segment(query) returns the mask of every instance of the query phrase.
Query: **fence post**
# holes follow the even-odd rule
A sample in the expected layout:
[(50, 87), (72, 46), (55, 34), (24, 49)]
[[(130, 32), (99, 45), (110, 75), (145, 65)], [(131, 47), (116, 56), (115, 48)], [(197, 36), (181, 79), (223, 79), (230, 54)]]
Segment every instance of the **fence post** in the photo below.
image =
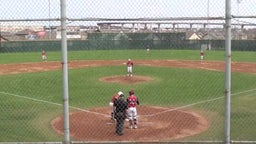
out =
[(226, 144), (230, 144), (230, 121), (231, 103), (230, 105), (231, 97), (231, 0), (226, 0), (226, 10), (225, 15), (226, 15), (225, 19), (226, 23), (225, 27), (226, 31), (225, 45), (226, 53), (226, 58), (225, 75), (225, 98), (226, 102), (225, 107), (225, 142)]
[(66, 13), (66, 0), (62, 0), (60, 1), (61, 3), (61, 38), (62, 56), (62, 61), (63, 79), (63, 106), (64, 124), (64, 144), (69, 144), (70, 142), (69, 124), (69, 106), (68, 89), (68, 71), (67, 54), (67, 46), (66, 21), (67, 20)]

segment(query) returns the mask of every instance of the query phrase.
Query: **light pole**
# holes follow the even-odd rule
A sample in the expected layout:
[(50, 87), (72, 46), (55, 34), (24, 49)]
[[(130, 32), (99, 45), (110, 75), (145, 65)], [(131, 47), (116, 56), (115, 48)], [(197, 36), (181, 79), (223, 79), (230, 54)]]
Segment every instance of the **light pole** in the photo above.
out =
[(243, 0), (237, 0), (237, 16), (239, 16), (239, 6), (242, 1)]
[(209, 0), (207, 0), (207, 41), (208, 39), (207, 49), (210, 50), (210, 40), (209, 35), (210, 31), (209, 33), (210, 30), (209, 25), (209, 18), (210, 14), (209, 9), (210, 4)]
[(49, 35), (50, 41), (51, 39), (51, 32), (52, 34), (51, 27), (51, 19), (50, 21), (51, 17), (51, 0), (48, 0), (48, 14), (49, 22), (48, 20), (49, 33), (50, 31)]
[[(239, 16), (239, 12), (240, 14), (239, 9), (240, 11), (239, 6), (242, 1), (243, 0), (237, 0), (237, 16)], [(240, 33), (239, 28), (239, 20), (237, 20), (238, 27), (237, 30), (237, 38), (239, 41), (239, 31)]]

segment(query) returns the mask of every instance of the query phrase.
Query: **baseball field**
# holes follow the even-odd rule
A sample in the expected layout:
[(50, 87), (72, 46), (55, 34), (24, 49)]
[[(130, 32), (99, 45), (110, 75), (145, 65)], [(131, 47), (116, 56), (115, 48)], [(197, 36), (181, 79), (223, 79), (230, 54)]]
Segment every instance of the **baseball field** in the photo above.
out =
[[(70, 132), (72, 141), (205, 141), (222, 141), (224, 137), (225, 99), (225, 51), (205, 51), (205, 59), (203, 63), (200, 62), (200, 50), (152, 50), (148, 52), (141, 50), (104, 50), (100, 51), (68, 51), (69, 79)], [(0, 54), (0, 103), (1, 107), (0, 118), (0, 142), (42, 142), (63, 141), (62, 78), (61, 52), (47, 52), (48, 62), (42, 62), (40, 52), (32, 53), (6, 53)], [(232, 55), (231, 120), (231, 140), (256, 141), (255, 135), (256, 129), (256, 107), (255, 103), (256, 97), (256, 52), (243, 52), (233, 51)], [(127, 97), (129, 89), (134, 89), (141, 103), (138, 107), (139, 123), (139, 128), (135, 130), (125, 129), (123, 137), (116, 136), (114, 124), (109, 117), (111, 109), (108, 104), (112, 96), (121, 89)], [(133, 77), (126, 77), (126, 62), (130, 57), (134, 63)]]

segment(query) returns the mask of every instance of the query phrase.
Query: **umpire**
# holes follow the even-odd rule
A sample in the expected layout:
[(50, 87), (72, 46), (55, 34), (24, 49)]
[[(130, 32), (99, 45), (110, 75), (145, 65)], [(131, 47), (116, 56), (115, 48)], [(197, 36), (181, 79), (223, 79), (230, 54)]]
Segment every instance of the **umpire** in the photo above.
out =
[(115, 112), (115, 116), (114, 114), (116, 121), (116, 133), (121, 136), (122, 134), (123, 136), (124, 123), (126, 116), (126, 111), (128, 107), (127, 101), (126, 101), (124, 96), (122, 93), (114, 102)]

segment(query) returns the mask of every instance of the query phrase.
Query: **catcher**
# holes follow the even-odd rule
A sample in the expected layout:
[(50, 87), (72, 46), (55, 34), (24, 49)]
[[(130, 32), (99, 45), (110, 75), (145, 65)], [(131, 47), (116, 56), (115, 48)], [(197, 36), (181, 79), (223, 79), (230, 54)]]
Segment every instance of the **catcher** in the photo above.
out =
[(111, 115), (111, 119), (114, 120), (115, 118), (114, 119), (114, 114), (115, 110), (114, 101), (118, 99), (120, 95), (123, 95), (123, 93), (124, 92), (120, 91), (112, 97), (110, 102), (109, 103), (109, 104), (112, 108)]

